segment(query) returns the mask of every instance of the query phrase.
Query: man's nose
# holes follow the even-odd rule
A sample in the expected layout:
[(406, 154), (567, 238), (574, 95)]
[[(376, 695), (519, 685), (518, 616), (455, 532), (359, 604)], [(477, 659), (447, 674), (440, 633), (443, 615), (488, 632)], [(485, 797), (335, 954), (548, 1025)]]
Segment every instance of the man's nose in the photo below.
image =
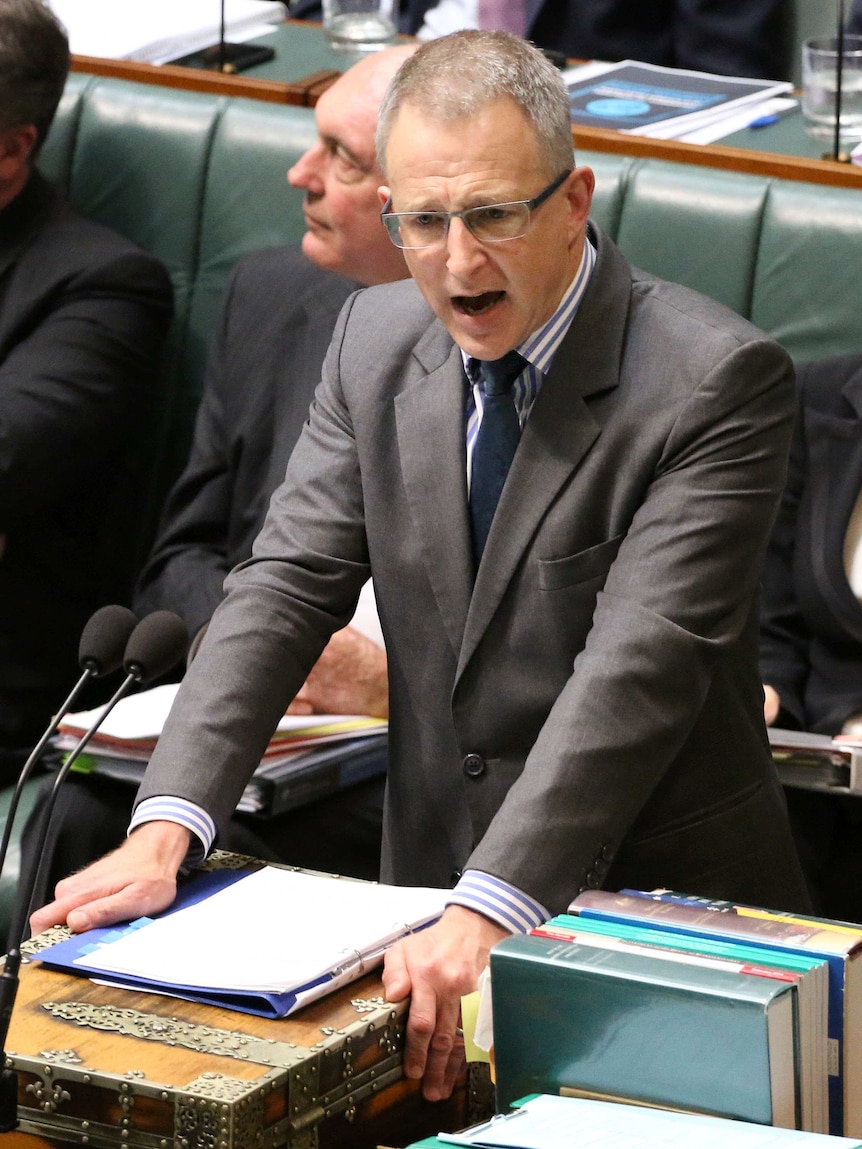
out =
[(484, 262), (486, 255), (484, 246), (469, 230), (461, 218), (451, 218), (446, 239), (447, 268), (451, 274), (457, 277), (468, 275)]
[(307, 150), (287, 172), (287, 180), (291, 186), (304, 189), (319, 194), (323, 192), (323, 168), (325, 157), (324, 148), (318, 143)]

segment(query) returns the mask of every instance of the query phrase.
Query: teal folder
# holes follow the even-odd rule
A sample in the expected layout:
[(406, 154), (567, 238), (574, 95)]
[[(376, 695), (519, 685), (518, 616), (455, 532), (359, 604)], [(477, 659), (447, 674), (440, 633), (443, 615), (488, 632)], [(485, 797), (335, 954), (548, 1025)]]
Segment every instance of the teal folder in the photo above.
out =
[(504, 1111), (517, 1099), (532, 1092), (557, 1093), (566, 1086), (585, 1096), (628, 1100), (790, 1128), (798, 1128), (799, 1112), (795, 985), (793, 980), (717, 969), (709, 963), (566, 942), (529, 935), (506, 938), (491, 951), (491, 966), (498, 1111)]

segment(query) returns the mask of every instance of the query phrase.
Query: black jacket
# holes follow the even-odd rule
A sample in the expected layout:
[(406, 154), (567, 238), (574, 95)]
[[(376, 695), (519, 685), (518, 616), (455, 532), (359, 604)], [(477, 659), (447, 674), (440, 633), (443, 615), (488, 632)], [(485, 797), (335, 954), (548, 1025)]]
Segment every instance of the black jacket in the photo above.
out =
[(844, 574), (843, 549), (849, 518), (862, 485), (862, 355), (831, 358), (798, 370), (801, 403), (791, 455), (787, 484), (766, 560), (761, 635), (761, 679), (778, 690), (782, 708), (777, 724), (835, 735), (850, 716), (862, 710), (862, 609)]
[(157, 394), (163, 343), (171, 317), (171, 287), (163, 266), (115, 233), (74, 213), (35, 172), (22, 192), (0, 214), (0, 614), (0, 748), (27, 744), (37, 737), (78, 676), (77, 653), (81, 628), (96, 607), (131, 594), (131, 573), (123, 586), (124, 558), (104, 535), (109, 523), (122, 513), (133, 520), (140, 508), (123, 500), (132, 478), (124, 472), (128, 444)]

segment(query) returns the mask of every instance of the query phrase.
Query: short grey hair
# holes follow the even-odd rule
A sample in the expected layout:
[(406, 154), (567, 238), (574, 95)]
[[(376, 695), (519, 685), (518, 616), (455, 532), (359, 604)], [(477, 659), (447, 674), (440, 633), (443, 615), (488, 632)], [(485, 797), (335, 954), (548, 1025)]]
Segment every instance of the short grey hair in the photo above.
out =
[(0, 128), (5, 129), (33, 124), (37, 131), (37, 141), (33, 152), (38, 151), (51, 125), (65, 85), (70, 62), (67, 36), (62, 26), (42, 0), (0, 0)]
[(573, 145), (568, 95), (561, 74), (536, 47), (509, 33), (485, 31), (461, 31), (427, 42), (401, 66), (386, 92), (380, 108), (376, 137), (378, 163), (386, 171), (386, 149), (397, 113), (404, 104), (410, 104), (432, 119), (447, 122), (468, 117), (490, 102), (503, 98), (511, 99), (535, 128), (537, 140), (551, 176), (573, 166)]

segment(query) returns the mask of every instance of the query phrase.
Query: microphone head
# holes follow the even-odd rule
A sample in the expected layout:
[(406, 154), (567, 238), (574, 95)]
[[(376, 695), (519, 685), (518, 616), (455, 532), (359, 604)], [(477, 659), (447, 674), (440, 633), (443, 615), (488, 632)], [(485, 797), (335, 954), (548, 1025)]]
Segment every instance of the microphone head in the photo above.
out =
[(139, 622), (128, 640), (123, 661), (124, 669), (142, 684), (150, 682), (168, 671), (185, 656), (188, 646), (188, 630), (183, 620), (173, 612), (163, 610), (151, 613)]
[(102, 607), (93, 614), (85, 625), (80, 638), (78, 658), (80, 666), (97, 677), (107, 675), (118, 669), (122, 665), (127, 642), (139, 621), (134, 613), (126, 607), (116, 604)]

